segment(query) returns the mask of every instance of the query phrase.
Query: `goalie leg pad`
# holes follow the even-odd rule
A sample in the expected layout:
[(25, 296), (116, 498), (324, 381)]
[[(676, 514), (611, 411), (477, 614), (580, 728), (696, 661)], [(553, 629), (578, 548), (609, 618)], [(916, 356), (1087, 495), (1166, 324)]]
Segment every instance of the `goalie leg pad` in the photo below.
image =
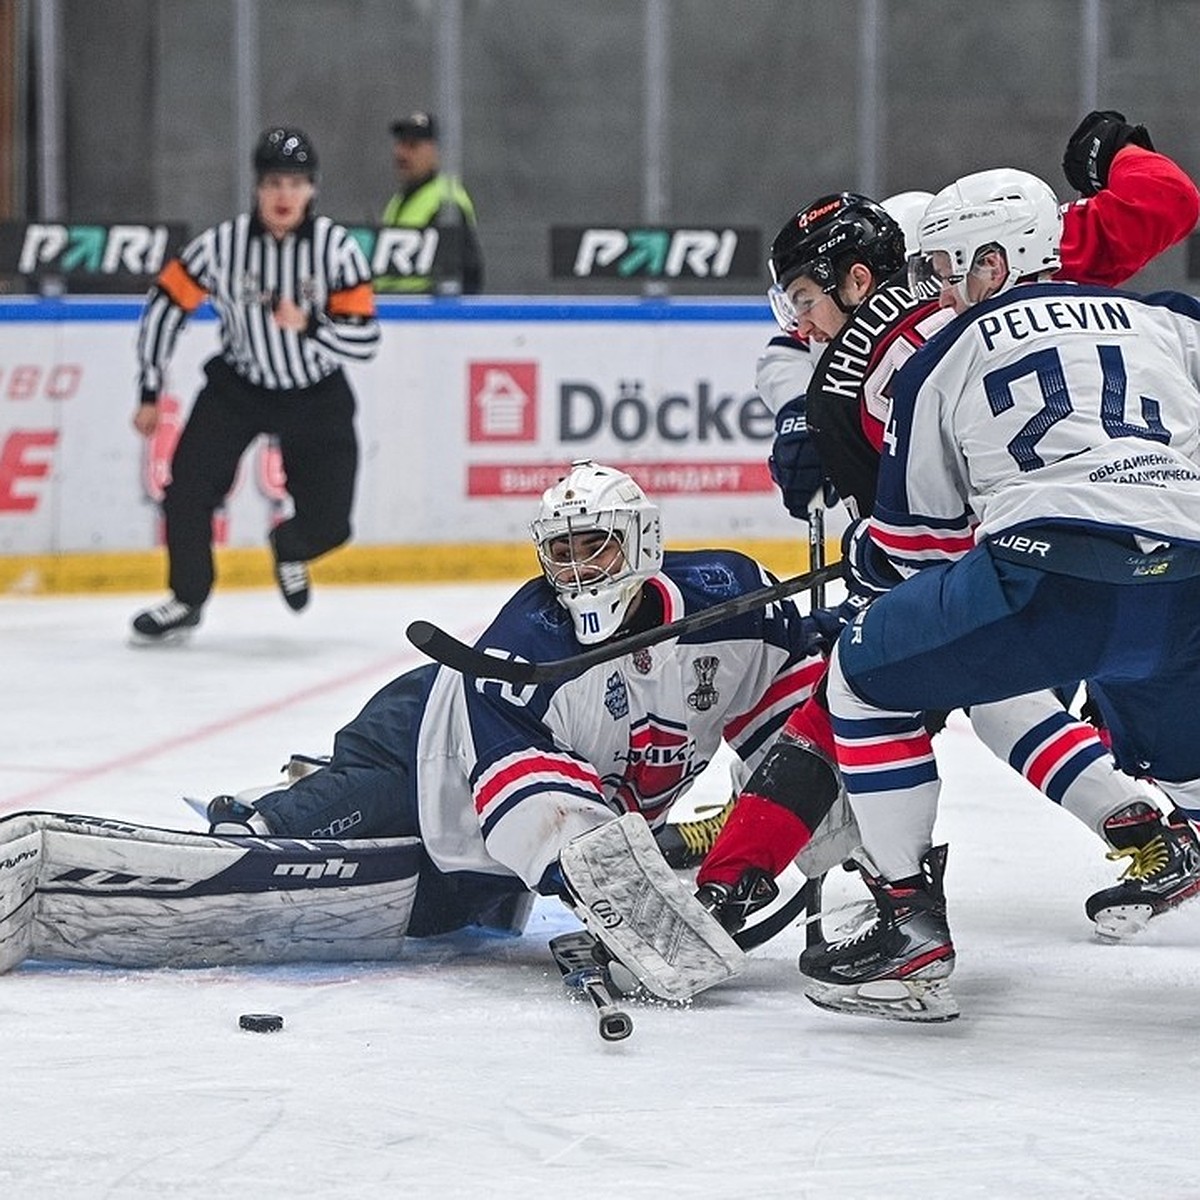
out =
[(19, 814), (0, 824), (0, 973), (8, 972), (31, 953), (33, 941), (35, 899), (42, 858), (42, 829), (36, 818)]
[[(399, 955), (413, 906), (421, 858), (418, 838), (309, 841), (276, 838), (228, 837), (165, 830), (94, 818), (38, 813), (0, 820), (0, 863), (23, 856), (16, 871), (0, 871), (1, 914), (11, 914), (10, 900), (29, 885), (12, 886), (24, 861), (36, 864), (32, 891), (23, 906), (20, 926), (0, 914), (0, 968), (9, 969), (24, 956), (138, 967), (393, 959)], [(36, 860), (21, 848), (31, 836), (38, 846)]]
[(680, 1002), (743, 971), (747, 958), (732, 939), (693, 896), (666, 863), (643, 817), (630, 813), (570, 841), (559, 856), (562, 872), (587, 927), (653, 996)]

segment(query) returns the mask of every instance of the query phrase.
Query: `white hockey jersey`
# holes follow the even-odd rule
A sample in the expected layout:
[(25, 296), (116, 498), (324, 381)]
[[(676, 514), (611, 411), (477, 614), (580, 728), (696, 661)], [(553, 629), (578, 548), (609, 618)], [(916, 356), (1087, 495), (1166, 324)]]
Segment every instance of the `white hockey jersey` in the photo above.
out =
[(892, 422), (887, 436), (871, 533), (903, 572), (965, 554), (981, 537), (1037, 523), (1127, 531), (1170, 542), (1200, 543), (1200, 301), (1174, 292), (1142, 298), (1106, 289), (1068, 284), (1021, 285), (972, 308), (939, 333), (896, 375)]
[[(824, 671), (824, 657), (811, 650), (811, 625), (788, 600), (597, 666), (574, 679), (524, 687), (463, 677), (444, 668), (437, 673), (423, 716), (416, 752), (421, 834), (427, 851), (440, 870), (515, 874), (536, 889), (568, 840), (626, 812), (639, 812), (656, 828), (710, 761), (724, 737), (741, 757), (753, 761), (774, 736), (790, 709), (808, 698)], [(659, 594), (664, 624), (772, 583), (759, 563), (730, 551), (668, 552), (662, 570), (647, 584)], [(476, 646), (529, 661), (555, 660), (581, 653), (569, 618), (544, 580), (535, 579), (518, 591)]]

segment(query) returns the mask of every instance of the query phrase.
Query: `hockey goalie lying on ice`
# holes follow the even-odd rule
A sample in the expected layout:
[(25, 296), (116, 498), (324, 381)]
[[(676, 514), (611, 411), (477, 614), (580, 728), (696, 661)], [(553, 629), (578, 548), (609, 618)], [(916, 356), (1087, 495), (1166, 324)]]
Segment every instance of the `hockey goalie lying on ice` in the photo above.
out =
[[(808, 698), (825, 665), (818, 621), (785, 600), (619, 658), (565, 681), (523, 688), (469, 678), (433, 664), (405, 674), (383, 688), (337, 736), (329, 764), (286, 785), (209, 804), (210, 834), (176, 833), (78, 817), (26, 814), (0, 822), (0, 964), (9, 967), (26, 955), (143, 965), (391, 957), (404, 936), (429, 936), (475, 924), (521, 930), (535, 894), (562, 896), (652, 993), (680, 999), (738, 972), (744, 955), (665, 862), (654, 836), (724, 741), (752, 768), (792, 708)], [(663, 552), (658, 509), (627, 474), (582, 462), (544, 496), (532, 531), (543, 573), (516, 592), (477, 644), (491, 653), (537, 661), (569, 657), (622, 633), (653, 628), (760, 589), (772, 580), (758, 563), (734, 551)]]

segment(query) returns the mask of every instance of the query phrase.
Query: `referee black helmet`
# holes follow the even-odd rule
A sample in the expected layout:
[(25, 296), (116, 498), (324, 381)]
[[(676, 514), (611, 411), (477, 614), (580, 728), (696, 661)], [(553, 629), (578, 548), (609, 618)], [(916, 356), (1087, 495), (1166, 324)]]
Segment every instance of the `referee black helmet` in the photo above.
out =
[(288, 127), (272, 127), (263, 132), (254, 151), (253, 164), (257, 177), (273, 172), (299, 173), (315, 179), (318, 169), (318, 158), (314, 147), (308, 136), (299, 129)]

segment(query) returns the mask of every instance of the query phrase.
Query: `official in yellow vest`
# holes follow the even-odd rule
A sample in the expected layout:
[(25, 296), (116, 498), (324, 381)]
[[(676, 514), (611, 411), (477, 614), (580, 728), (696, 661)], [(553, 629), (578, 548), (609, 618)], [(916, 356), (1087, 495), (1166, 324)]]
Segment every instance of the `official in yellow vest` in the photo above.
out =
[(382, 226), (421, 229), (435, 227), (448, 241), (451, 234), (460, 240), (461, 254), (438, 255), (442, 261), (459, 259), (453, 272), (444, 275), (435, 268), (433, 275), (381, 276), (373, 280), (376, 292), (415, 294), (435, 292), (473, 294), (482, 291), (482, 263), (473, 202), (460, 181), (441, 172), (436, 122), (428, 112), (418, 111), (391, 124), (394, 141), (394, 161), (402, 187), (388, 202), (381, 219)]

